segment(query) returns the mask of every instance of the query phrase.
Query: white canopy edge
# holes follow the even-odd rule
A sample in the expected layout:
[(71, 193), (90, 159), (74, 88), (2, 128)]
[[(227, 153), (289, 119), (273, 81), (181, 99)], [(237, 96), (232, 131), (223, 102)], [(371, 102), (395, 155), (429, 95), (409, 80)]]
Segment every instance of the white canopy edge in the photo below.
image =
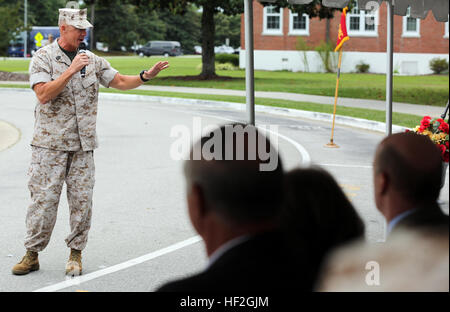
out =
[[(381, 5), (382, 1), (391, 1), (393, 6), (395, 15), (406, 16), (408, 7), (410, 7), (410, 16), (414, 18), (425, 19), (427, 16), (429, 11), (432, 10), (435, 19), (440, 22), (447, 22), (449, 18), (449, 0), (358, 0), (358, 7), (362, 9), (373, 10), (376, 5)], [(346, 7), (349, 4), (350, 0), (322, 0), (322, 4), (327, 7), (342, 8)], [(285, 0), (292, 4), (309, 4), (314, 0)], [(257, 0), (262, 3), (273, 3), (278, 0)]]

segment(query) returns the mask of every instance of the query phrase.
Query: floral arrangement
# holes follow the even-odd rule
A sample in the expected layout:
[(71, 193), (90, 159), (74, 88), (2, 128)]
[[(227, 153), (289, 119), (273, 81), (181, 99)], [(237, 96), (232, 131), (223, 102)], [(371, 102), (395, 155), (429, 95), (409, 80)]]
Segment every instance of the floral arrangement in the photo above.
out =
[(413, 132), (421, 135), (425, 135), (429, 137), (437, 146), (440, 149), (443, 161), (447, 163), (449, 162), (449, 124), (447, 123), (441, 118), (432, 119), (430, 116), (424, 116), (420, 124), (414, 128)]

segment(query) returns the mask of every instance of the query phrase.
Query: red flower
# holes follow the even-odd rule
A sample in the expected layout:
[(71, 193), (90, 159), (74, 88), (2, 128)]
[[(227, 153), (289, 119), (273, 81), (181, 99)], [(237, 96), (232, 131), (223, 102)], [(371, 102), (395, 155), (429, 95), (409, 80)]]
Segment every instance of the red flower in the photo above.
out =
[(438, 147), (440, 150), (443, 157), (446, 152), (446, 147), (444, 145), (440, 144), (439, 143)]
[(442, 121), (438, 129), (448, 134), (449, 132), (449, 126), (446, 122)]
[(431, 120), (431, 117), (430, 116), (424, 116), (422, 120), (429, 120), (427, 121)]
[(445, 152), (447, 153), (444, 153), (443, 157), (443, 161), (448, 163), (449, 161), (449, 152)]
[(424, 127), (422, 128), (427, 129), (430, 125), (430, 120), (426, 119), (423, 119), (421, 122), (421, 128)]
[(441, 118), (440, 118), (435, 121), (438, 121), (440, 123), (446, 122)]
[(446, 141), (445, 144), (446, 148), (449, 149), (449, 141)]

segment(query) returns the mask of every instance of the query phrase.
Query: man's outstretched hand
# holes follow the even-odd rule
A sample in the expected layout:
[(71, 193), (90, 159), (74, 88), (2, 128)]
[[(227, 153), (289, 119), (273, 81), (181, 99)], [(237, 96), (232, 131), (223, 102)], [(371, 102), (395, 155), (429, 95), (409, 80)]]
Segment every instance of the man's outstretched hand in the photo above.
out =
[(151, 79), (155, 77), (163, 70), (167, 69), (169, 66), (169, 62), (167, 61), (160, 61), (157, 63), (147, 71), (145, 71), (143, 75), (145, 79)]
[[(136, 75), (132, 76), (124, 75), (117, 73), (112, 81), (111, 80), (110, 86), (117, 89), (122, 90), (128, 90), (136, 88), (144, 84), (139, 75), (137, 77)], [(157, 63), (147, 71), (144, 71), (143, 78), (147, 79), (151, 79), (158, 75), (161, 71), (169, 67), (169, 63), (166, 61), (161, 61)]]

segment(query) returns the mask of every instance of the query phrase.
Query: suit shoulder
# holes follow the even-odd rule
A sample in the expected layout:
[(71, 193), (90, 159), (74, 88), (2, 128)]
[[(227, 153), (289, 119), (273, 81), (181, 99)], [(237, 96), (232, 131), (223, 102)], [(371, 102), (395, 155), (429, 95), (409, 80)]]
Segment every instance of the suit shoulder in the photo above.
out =
[(156, 290), (156, 292), (204, 292), (208, 291), (208, 283), (205, 283), (205, 277), (204, 273), (201, 273), (187, 278), (174, 281), (165, 284)]

